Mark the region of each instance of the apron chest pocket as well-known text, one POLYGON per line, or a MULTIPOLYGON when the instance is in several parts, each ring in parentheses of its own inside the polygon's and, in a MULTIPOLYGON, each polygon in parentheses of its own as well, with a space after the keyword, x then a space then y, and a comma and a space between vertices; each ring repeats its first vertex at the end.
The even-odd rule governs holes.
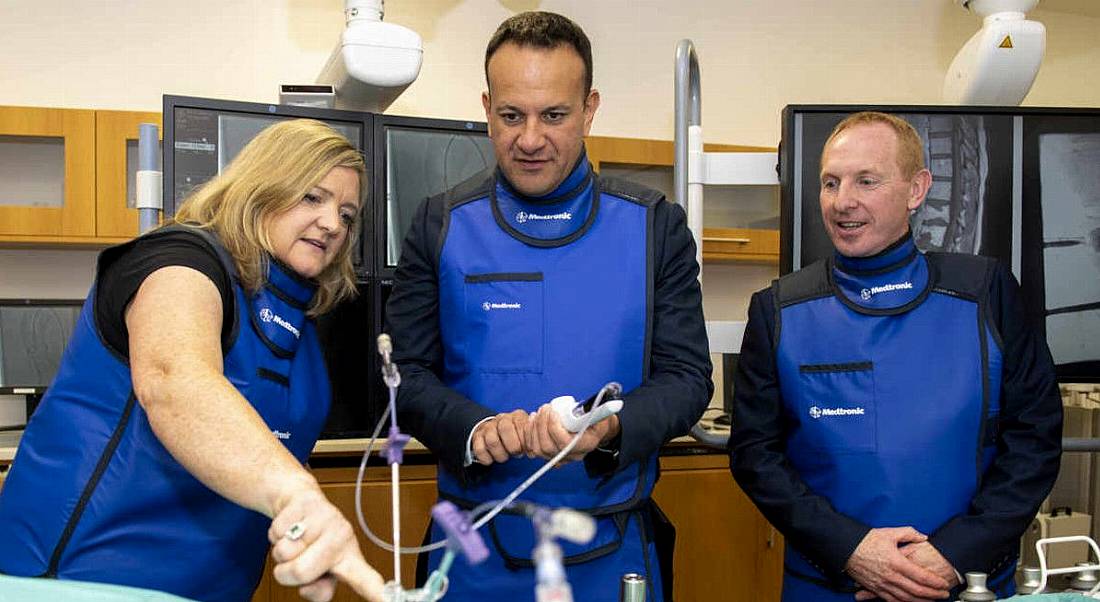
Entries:
POLYGON ((464 342, 470 364, 476 371, 500 373, 541 373, 543 369, 544 341, 544 305, 543 274, 539 272, 501 273, 471 274, 465 276, 465 314, 468 326, 464 342))
POLYGON ((799 366, 800 378, 799 415, 798 419, 809 446, 815 449, 846 453, 874 452, 877 448, 877 436, 873 365, 871 361, 833 364, 804 364, 799 366))

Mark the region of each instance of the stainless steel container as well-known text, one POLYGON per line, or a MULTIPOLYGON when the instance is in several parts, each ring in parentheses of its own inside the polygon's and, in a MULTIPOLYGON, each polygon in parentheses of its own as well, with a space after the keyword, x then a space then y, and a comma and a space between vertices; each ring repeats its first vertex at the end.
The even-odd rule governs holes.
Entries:
POLYGON ((968 572, 965 576, 967 587, 960 595, 959 602, 991 602, 996 600, 996 596, 987 587, 987 574, 979 572, 968 572))
POLYGON ((620 602, 645 602, 646 596, 646 580, 644 576, 633 573, 623 574, 621 581, 620 594, 620 602))
POLYGON ((1022 594, 1028 594, 1035 593, 1039 588, 1041 584, 1041 569, 1032 567, 1025 567, 1022 569, 1023 575, 1023 582, 1017 587, 1017 593, 1022 594))
MULTIPOLYGON (((1096 569, 1087 569, 1074 574, 1069 585, 1070 591, 1079 592, 1090 592, 1098 583, 1098 575, 1096 569)), ((1082 568, 1093 565, 1088 562, 1080 562, 1075 565, 1082 568)))

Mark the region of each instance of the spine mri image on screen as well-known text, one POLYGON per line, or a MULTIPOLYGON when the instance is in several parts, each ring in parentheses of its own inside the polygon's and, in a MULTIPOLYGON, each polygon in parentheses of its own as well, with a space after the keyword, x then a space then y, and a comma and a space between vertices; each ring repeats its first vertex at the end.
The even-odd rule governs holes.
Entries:
POLYGON ((987 140, 980 115, 904 115, 925 141, 925 162, 933 175, 933 180, 926 200, 912 217, 910 222, 916 244, 923 250, 967 253, 972 254, 980 252, 982 238, 982 218, 988 169, 987 140))
POLYGON ((1042 221, 1042 245, 1046 324, 1052 353, 1057 363, 1063 363, 1097 360, 1096 341, 1100 340, 1100 172, 1095 167, 1100 164, 1100 133, 1047 133, 1039 136, 1042 221))
MULTIPOLYGON (((925 164, 932 174, 932 183, 925 201, 909 219, 916 246, 922 250, 988 255, 1011 263, 1013 217, 1012 172, 1012 116, 959 112, 918 112, 900 111, 895 114, 912 125, 922 139, 925 164)), ((794 270, 833 254, 833 248, 824 229, 819 207, 821 151, 830 133, 850 112, 823 111, 794 114, 798 141, 793 159, 801 166, 801 177, 795 177, 793 195, 799 202, 793 235, 797 240, 794 270)))

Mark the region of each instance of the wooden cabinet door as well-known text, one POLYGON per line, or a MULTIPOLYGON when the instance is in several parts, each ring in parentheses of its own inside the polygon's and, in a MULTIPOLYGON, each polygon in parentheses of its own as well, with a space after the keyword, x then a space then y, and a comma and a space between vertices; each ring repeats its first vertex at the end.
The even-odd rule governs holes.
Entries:
POLYGON ((674 562, 674 601, 739 602, 778 602, 781 587, 783 551, 782 540, 733 480, 728 468, 726 455, 666 456, 661 458, 661 477, 652 496, 677 529, 674 562))
POLYGON ((127 199, 133 196, 134 182, 130 172, 136 171, 136 146, 140 123, 155 123, 162 135, 161 113, 147 112, 111 111, 95 111, 96 128, 96 237, 127 239, 138 235, 138 209, 128 208, 127 199), (134 160, 128 162, 128 156, 132 156, 134 160))
POLYGON ((95 233, 95 131, 94 112, 90 110, 13 107, 0 107, 0 161, 7 165, 0 167, 5 182, 0 182, 0 239, 29 242, 66 237, 92 237, 95 233), (40 189, 44 183, 49 190, 47 199, 37 199, 38 194, 30 191, 40 189))

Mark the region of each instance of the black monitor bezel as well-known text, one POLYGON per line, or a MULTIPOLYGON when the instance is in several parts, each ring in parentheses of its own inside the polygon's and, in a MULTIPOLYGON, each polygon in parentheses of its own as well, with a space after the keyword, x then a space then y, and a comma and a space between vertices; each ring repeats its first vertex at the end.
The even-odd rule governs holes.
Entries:
POLYGON ((780 276, 794 271, 791 240, 793 235, 793 163, 795 155, 795 118, 795 114, 833 113, 867 111, 875 111, 887 113, 974 114, 1013 116, 1044 115, 1091 115, 1100 116, 1100 108, 1050 107, 1018 107, 963 105, 863 105, 841 104, 792 104, 784 107, 781 113, 781 140, 779 144, 780 199, 780 276))

